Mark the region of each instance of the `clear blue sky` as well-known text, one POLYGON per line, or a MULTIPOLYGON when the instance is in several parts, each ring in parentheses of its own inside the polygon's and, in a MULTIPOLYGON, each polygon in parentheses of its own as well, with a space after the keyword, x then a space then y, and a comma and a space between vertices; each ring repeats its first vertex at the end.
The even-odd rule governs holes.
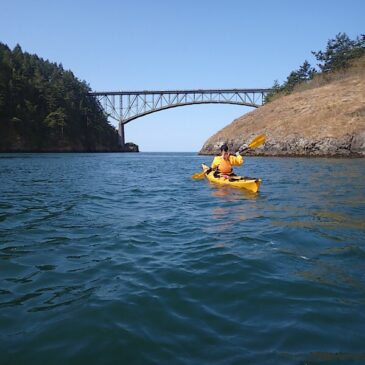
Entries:
MULTIPOLYGON (((275 80, 284 81, 290 72, 298 68, 306 59, 314 66, 316 62, 310 51, 324 50, 328 41, 340 32, 346 32, 352 39, 365 32, 365 0, 280 1, 264 0, 257 1, 247 0, 175 0, 102 0, 62 0, 1 0, 0 41, 12 48, 18 43, 23 50, 61 64, 90 85, 93 90, 118 90, 212 88, 244 88, 271 87, 275 80)), ((136 142, 142 151, 198 151, 207 138, 236 118, 246 113, 252 109, 238 106, 208 104, 175 108, 135 120, 126 126, 126 140, 136 142)))

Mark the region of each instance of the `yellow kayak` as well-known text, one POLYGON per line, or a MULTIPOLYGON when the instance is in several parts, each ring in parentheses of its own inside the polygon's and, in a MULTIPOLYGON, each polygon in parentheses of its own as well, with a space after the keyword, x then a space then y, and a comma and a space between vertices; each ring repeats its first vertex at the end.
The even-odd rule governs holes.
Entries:
POLYGON ((258 178, 247 177, 235 176, 219 176, 219 174, 204 164, 201 164, 206 177, 211 182, 219 185, 230 186, 238 188, 243 188, 248 190, 252 192, 258 192, 262 180, 258 178))

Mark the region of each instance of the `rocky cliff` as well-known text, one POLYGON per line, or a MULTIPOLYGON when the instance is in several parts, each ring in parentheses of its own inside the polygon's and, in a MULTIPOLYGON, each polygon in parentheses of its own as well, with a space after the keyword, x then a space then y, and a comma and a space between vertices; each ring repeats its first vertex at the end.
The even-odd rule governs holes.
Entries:
POLYGON ((256 136, 263 133, 268 137, 264 147, 251 151, 247 154, 256 155, 279 156, 322 156, 365 157, 365 67, 363 58, 362 65, 348 73, 334 76, 331 81, 321 82, 315 79, 308 85, 304 85, 293 94, 282 97, 267 104, 237 119, 208 139, 199 154, 216 154, 223 142, 227 143, 234 152, 243 145, 248 143, 256 136))

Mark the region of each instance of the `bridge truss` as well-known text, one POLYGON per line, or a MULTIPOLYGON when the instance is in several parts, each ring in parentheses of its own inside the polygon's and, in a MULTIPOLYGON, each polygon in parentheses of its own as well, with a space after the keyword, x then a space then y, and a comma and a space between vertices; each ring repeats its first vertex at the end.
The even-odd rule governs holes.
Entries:
POLYGON ((119 133, 121 145, 125 144, 125 140, 124 125, 136 119, 149 114, 171 108, 182 106, 198 104, 209 104, 213 103, 220 104, 232 104, 253 107, 257 108, 263 104, 266 95, 271 89, 214 89, 204 90, 198 89, 196 90, 175 90, 153 91, 112 91, 90 92, 89 95, 96 97, 107 116, 117 121, 119 125, 119 133))

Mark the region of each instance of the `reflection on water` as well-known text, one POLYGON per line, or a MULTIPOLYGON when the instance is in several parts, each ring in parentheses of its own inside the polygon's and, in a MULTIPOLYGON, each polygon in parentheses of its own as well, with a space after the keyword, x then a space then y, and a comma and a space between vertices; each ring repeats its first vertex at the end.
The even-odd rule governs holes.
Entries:
POLYGON ((230 230, 244 221, 259 218, 260 214, 255 205, 255 200, 259 197, 259 193, 254 193, 241 189, 226 187, 214 187, 211 194, 213 199, 219 199, 215 200, 220 204, 214 204, 211 211, 212 220, 212 224, 214 224, 216 232, 222 232, 230 230))
POLYGON ((254 200, 258 197, 259 193, 259 192, 255 193, 247 190, 245 189, 241 189, 232 187, 220 186, 210 182, 208 183, 212 188, 212 196, 221 198, 229 202, 236 202, 242 200, 242 198, 250 200, 254 200))
POLYGON ((348 272, 344 271, 343 267, 328 264, 324 263, 319 260, 311 260, 311 271, 300 271, 295 274, 299 275, 307 280, 318 282, 317 283, 334 286, 341 286, 345 285, 353 289, 360 290, 363 294, 362 302, 365 304, 365 286, 363 282, 359 280, 348 272))

